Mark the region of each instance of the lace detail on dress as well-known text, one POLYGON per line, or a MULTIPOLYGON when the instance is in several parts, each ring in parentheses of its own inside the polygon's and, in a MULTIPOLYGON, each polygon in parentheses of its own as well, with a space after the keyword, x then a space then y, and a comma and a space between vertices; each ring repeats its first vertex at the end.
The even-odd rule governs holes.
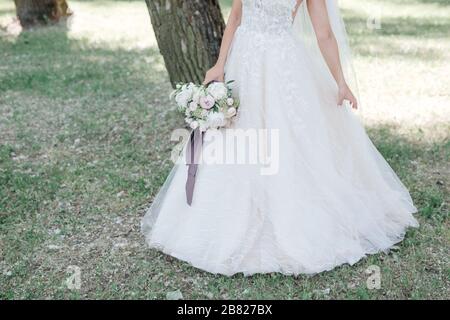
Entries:
POLYGON ((267 33, 280 34, 288 32, 292 25, 292 13, 297 2, 296 0, 243 0, 243 11, 244 11, 241 24, 241 29, 259 33, 267 33))
MULTIPOLYGON (((251 78, 252 87, 257 83, 263 88, 268 66, 261 62, 266 61, 263 59, 268 49, 271 53, 273 48, 282 47, 283 49, 276 52, 275 56, 276 60, 285 61, 291 61, 293 58, 292 52, 298 51, 299 42, 294 39, 292 31, 292 15, 298 0, 243 0, 243 7, 242 22, 235 35, 234 44, 231 51, 239 52, 239 58, 242 63, 240 75, 244 80, 251 78)), ((298 83, 286 82, 283 86, 284 97, 288 100, 291 105, 300 105, 304 108, 308 108, 308 104, 298 100, 297 90, 303 90, 298 87, 298 83)), ((295 78, 295 73, 300 71, 290 68, 270 68, 270 71, 276 73, 280 79, 289 78, 295 78)), ((253 110, 243 108, 239 111, 239 118, 254 118, 253 110)), ((227 77, 228 80, 235 80, 244 92, 253 88, 245 88, 244 81, 238 79, 227 77)), ((293 116, 296 128, 304 128, 301 118, 293 116)), ((288 109, 287 113, 294 112, 288 109)))

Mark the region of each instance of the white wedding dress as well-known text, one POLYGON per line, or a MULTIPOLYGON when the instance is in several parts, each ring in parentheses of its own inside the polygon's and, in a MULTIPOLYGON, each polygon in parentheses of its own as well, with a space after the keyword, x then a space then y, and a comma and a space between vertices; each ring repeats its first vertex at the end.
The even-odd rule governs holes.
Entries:
POLYGON ((296 0, 243 0, 243 15, 241 25, 236 32, 226 67, 226 79, 234 81, 234 91, 241 101, 240 112, 232 127, 244 129, 279 129, 279 169, 277 174, 261 175, 256 165, 219 165, 203 164, 199 166, 192 207, 186 203, 185 187, 187 168, 184 164, 175 166, 142 222, 142 229, 148 245, 209 272, 227 275, 278 272, 285 274, 312 274, 331 269, 344 263, 353 264, 368 254, 384 251, 403 239, 407 227, 419 225, 412 214, 416 211, 408 191, 370 141, 358 119, 349 108, 337 107, 337 87, 321 81, 316 75, 314 66, 304 46, 292 33, 292 11, 296 0))

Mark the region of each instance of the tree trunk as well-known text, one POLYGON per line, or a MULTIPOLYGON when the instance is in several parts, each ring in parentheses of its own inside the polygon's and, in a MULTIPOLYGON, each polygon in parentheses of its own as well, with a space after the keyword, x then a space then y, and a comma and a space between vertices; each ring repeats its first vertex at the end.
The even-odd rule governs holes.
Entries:
POLYGON ((71 13, 68 7, 66 0, 14 0, 16 7, 16 12, 19 20, 23 28, 27 29, 39 25, 46 25, 46 24, 58 22, 61 18, 69 16, 71 13))
POLYGON ((156 38, 173 86, 177 83, 182 82, 190 82, 201 83, 207 70, 216 62, 219 52, 225 25, 218 0, 146 0, 156 38))

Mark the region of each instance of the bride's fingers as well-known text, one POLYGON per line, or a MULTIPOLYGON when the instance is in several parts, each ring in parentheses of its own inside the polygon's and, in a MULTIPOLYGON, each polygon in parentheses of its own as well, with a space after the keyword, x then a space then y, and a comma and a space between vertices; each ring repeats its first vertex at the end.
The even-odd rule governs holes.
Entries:
POLYGON ((351 106, 353 109, 357 109, 358 107, 358 103, 356 98, 352 95, 348 98, 349 103, 350 101, 351 106))
POLYGON ((203 85, 206 85, 211 82, 210 78, 209 77, 205 77, 204 82, 203 80, 203 85))

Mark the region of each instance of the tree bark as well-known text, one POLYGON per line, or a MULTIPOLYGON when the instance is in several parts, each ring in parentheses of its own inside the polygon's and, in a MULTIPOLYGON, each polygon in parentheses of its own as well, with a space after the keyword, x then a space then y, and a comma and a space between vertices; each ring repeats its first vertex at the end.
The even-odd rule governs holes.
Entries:
POLYGON ((19 20, 23 28, 27 29, 32 27, 41 25, 45 25, 58 22, 62 18, 71 15, 71 13, 68 7, 66 0, 14 0, 16 7, 16 12, 19 20))
POLYGON ((207 70, 216 62, 220 50, 220 46, 225 26, 224 21, 218 0, 146 0, 155 35, 173 86, 180 82, 188 82, 201 83, 207 70))

